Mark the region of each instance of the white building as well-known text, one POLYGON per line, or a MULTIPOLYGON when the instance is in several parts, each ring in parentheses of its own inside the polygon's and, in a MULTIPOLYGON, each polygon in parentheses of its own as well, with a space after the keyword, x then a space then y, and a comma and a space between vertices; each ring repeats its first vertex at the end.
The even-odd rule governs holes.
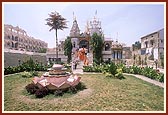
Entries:
POLYGON ((152 60, 158 63, 158 66, 161 66, 161 59, 164 55, 164 29, 160 29, 162 30, 159 30, 155 32, 149 34, 142 37, 141 38, 141 52, 142 58, 145 54, 147 56, 148 60, 152 60))
POLYGON ((44 52, 45 49, 45 52, 48 46, 49 45, 45 42, 39 39, 36 39, 32 37, 27 35, 26 31, 22 29, 17 26, 15 27, 11 25, 5 24, 4 27, 4 48, 7 49, 18 50, 32 52, 44 52))

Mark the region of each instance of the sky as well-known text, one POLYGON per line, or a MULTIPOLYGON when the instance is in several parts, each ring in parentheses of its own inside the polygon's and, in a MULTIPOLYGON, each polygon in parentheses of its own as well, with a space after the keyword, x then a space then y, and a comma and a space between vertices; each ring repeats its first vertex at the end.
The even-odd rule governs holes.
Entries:
POLYGON ((165 27, 164 20, 164 8, 165 8, 164 4, 159 2, 155 3, 121 3, 100 3, 96 2, 92 3, 60 3, 57 2, 53 3, 4 3, 3 10, 2 9, 3 15, 3 24, 9 24, 14 26, 18 26, 27 32, 28 36, 30 36, 44 41, 48 43, 48 47, 51 48, 55 47, 55 31, 49 31, 50 27, 46 25, 46 21, 45 19, 49 18, 49 14, 52 12, 57 11, 62 17, 66 18, 68 22, 67 21, 68 28, 63 30, 58 30, 58 40, 60 41, 65 40, 66 37, 69 36, 70 30, 72 26, 73 20, 73 11, 76 18, 81 32, 85 31, 87 21, 91 21, 97 12, 97 17, 101 22, 103 31, 105 38, 109 38, 113 40, 119 39, 117 40, 121 43, 125 43, 128 46, 130 46, 137 41, 140 41, 140 38, 146 35, 159 30, 165 27))

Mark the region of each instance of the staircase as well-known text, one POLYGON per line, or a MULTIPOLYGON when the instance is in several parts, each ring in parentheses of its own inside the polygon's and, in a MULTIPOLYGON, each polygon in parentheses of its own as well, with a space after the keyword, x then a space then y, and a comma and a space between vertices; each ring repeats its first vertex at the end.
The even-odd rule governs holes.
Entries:
POLYGON ((80 63, 79 61, 76 69, 73 69, 73 72, 72 70, 73 74, 83 74, 83 62, 81 60, 80 63))
MULTIPOLYGON (((84 66, 83 61, 80 61, 79 59, 77 66, 77 68, 75 70, 73 67, 72 72, 74 74, 83 74, 83 64, 84 66)), ((75 60, 75 56, 73 54, 72 56, 72 62, 76 61, 75 60)))
MULTIPOLYGON (((77 68, 72 70, 73 74, 83 74, 83 70, 84 62, 79 60, 78 63, 77 68)), ((92 65, 93 63, 93 54, 92 53, 88 53, 87 56, 88 62, 89 60, 89 65, 92 65)), ((76 60, 75 59, 75 57, 73 54, 72 56, 72 61, 76 60)))
POLYGON ((93 54, 91 53, 87 53, 87 58, 89 62, 89 65, 92 65, 93 63, 93 54))

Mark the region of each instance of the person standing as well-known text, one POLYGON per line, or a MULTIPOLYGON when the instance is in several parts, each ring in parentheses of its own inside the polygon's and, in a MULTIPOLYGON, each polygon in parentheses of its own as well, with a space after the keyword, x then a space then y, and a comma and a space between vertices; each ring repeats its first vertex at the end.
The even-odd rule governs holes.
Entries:
POLYGON ((77 67, 77 61, 75 61, 75 70, 77 67))

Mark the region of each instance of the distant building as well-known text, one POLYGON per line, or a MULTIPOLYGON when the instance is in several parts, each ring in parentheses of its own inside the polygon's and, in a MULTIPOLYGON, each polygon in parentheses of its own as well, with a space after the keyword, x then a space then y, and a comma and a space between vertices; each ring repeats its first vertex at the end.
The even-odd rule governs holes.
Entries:
POLYGON ((58 62, 62 62, 66 63, 67 61, 67 56, 64 55, 64 51, 58 51, 58 60, 56 57, 56 49, 54 48, 49 48, 46 55, 47 59, 47 63, 48 62, 52 63, 58 61, 58 62))
POLYGON ((158 66, 161 66, 161 62, 162 64, 161 59, 163 58, 164 54, 164 29, 160 29, 162 30, 159 30, 155 32, 149 34, 143 37, 141 37, 141 54, 144 59, 144 55, 146 55, 148 60, 152 60, 156 62, 157 64, 158 62, 158 66))
POLYGON ((27 35, 26 31, 18 27, 19 26, 14 27, 11 25, 5 24, 4 27, 4 48, 7 49, 18 50, 22 51, 35 52, 40 52, 38 53, 44 52, 42 53, 46 52, 46 50, 48 46, 49 45, 45 42, 41 40, 37 39, 34 38, 27 35))
POLYGON ((112 46, 113 40, 110 38, 105 38, 104 41, 104 45, 102 53, 103 60, 106 61, 112 61, 112 57, 113 59, 112 54, 112 46))
POLYGON ((47 64, 46 52, 48 44, 42 40, 36 39, 27 35, 26 31, 25 31, 17 26, 18 27, 14 27, 11 25, 5 24, 4 27, 4 67, 12 66, 16 66, 30 59, 31 58, 36 62, 40 63, 47 64))
POLYGON ((112 50, 112 61, 116 63, 121 63, 123 58, 123 48, 122 44, 120 44, 117 40, 115 43, 114 41, 111 48, 112 50))
POLYGON ((123 62, 128 65, 129 65, 133 64, 131 63, 132 59, 132 54, 131 47, 123 46, 123 48, 121 49, 123 49, 122 53, 123 57, 121 58, 123 58, 123 62))
POLYGON ((87 50, 88 55, 88 59, 90 59, 90 62, 93 62, 93 57, 92 50, 90 46, 91 35, 92 37, 93 33, 97 33, 99 35, 103 37, 104 41, 104 45, 102 53, 103 60, 106 61, 111 61, 122 60, 122 45, 117 41, 115 42, 111 39, 113 38, 108 38, 104 37, 102 30, 101 23, 101 22, 95 15, 94 17, 90 22, 88 21, 86 25, 85 31, 84 33, 80 33, 80 31, 76 18, 74 18, 73 24, 71 29, 70 31, 70 35, 71 41, 73 45, 73 47, 72 52, 76 52, 75 51, 83 46, 85 46, 86 47, 88 51, 87 50))
MULTIPOLYGON (((81 32, 77 21, 76 17, 73 18, 73 21, 71 29, 68 37, 72 38, 71 39, 72 47, 73 45, 72 52, 72 60, 74 59, 74 55, 77 49, 84 47, 87 49, 87 57, 89 60, 89 64, 92 64, 93 62, 93 53, 90 42, 91 38, 91 35, 92 37, 93 33, 96 33, 101 36, 102 36, 103 40, 104 40, 104 44, 103 48, 102 55, 104 61, 114 61, 117 63, 122 61, 122 44, 121 44, 117 41, 114 42, 112 39, 113 38, 108 38, 104 37, 102 30, 101 23, 101 22, 95 15, 94 17, 91 21, 87 21, 85 31, 83 32, 81 32)), ((66 63, 67 57, 68 56, 64 56, 63 52, 65 51, 63 49, 64 45, 64 41, 62 41, 58 48, 59 52, 58 51, 59 55, 58 60, 66 63)), ((53 61, 53 62, 57 60, 55 54, 56 54, 54 49, 50 50, 47 51, 47 60, 51 62, 53 61)))
POLYGON ((46 55, 47 59, 47 62, 53 63, 57 61, 66 63, 67 61, 67 56, 64 55, 64 41, 60 41, 60 44, 58 46, 58 60, 56 57, 56 48, 48 48, 46 55))

